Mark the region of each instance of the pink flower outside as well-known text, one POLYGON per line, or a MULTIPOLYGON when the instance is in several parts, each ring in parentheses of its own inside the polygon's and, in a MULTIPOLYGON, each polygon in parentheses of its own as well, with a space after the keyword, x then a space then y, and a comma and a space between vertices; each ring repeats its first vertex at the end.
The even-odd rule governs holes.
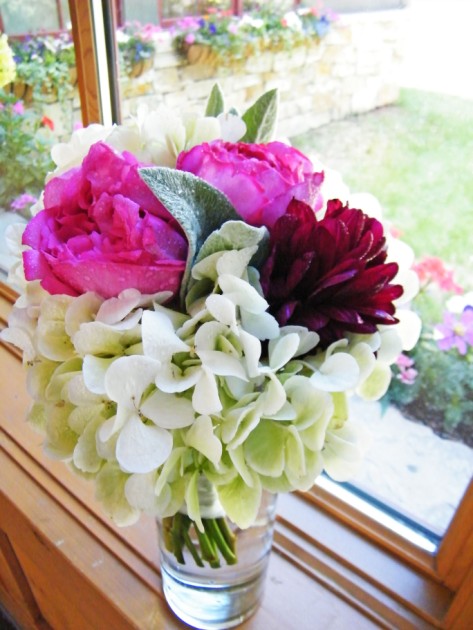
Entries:
POLYGON ((440 258, 432 256, 426 256, 417 263, 413 268, 419 276, 420 281, 426 283, 433 282, 437 284, 442 290, 459 294, 463 293, 463 288, 456 283, 453 278, 454 271, 448 268, 440 258))
POLYGON ((21 101, 17 101, 12 107, 12 111, 18 115, 24 115, 25 111, 24 105, 22 101, 20 100, 21 101))
POLYGON ((454 313, 446 312, 444 315, 444 319, 443 323, 436 326, 435 330, 443 336, 437 340, 437 344, 440 350, 445 351, 456 348, 463 357, 468 352, 468 346, 473 347, 473 308, 468 306, 458 318, 454 313))

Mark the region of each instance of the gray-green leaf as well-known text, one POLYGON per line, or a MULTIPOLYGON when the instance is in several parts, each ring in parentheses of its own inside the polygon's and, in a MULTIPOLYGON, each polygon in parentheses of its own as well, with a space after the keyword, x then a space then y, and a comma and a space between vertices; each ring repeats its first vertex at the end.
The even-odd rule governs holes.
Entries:
POLYGON ((206 107, 205 116, 216 117, 220 114, 224 112, 224 96, 220 86, 217 82, 213 87, 209 96, 206 107))
POLYGON ((185 271, 181 286, 181 302, 184 303, 191 270, 196 256, 207 237, 224 223, 230 220, 240 220, 241 218, 225 195, 203 180, 190 173, 165 167, 147 167, 139 169, 140 176, 159 200, 181 226, 188 240, 188 253, 185 271))
POLYGON ((277 89, 273 89, 264 94, 243 114, 242 118, 248 128, 245 135, 241 140, 242 142, 255 143, 261 143, 268 142, 272 140, 276 125, 278 104, 278 94, 277 89))

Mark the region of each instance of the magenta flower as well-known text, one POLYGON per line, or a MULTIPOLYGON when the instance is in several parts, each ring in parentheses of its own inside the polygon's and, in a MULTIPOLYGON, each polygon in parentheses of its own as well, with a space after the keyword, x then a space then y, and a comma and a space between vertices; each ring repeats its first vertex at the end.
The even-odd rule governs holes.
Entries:
POLYGON ((296 201, 291 202, 286 214, 277 221, 271 232, 270 254, 261 271, 261 281, 264 295, 270 305, 270 311, 281 325, 289 324, 302 325, 320 334, 322 346, 328 346, 331 342, 344 337, 346 332, 367 334, 376 332, 378 325, 396 324, 394 300, 402 295, 403 287, 390 283, 399 270, 396 263, 386 263, 386 243, 381 222, 367 216, 360 210, 347 207, 337 200, 328 201, 327 211, 323 219, 318 220, 308 204, 296 201))
POLYGON ((18 101, 12 106, 12 110, 15 114, 20 115, 24 115, 25 111, 24 105, 22 101, 18 101))
POLYGON ((437 345, 443 351, 447 351, 455 347, 462 356, 466 355, 469 346, 473 346, 473 307, 469 306, 464 309, 459 318, 454 314, 447 311, 444 315, 444 320, 442 324, 438 324, 434 329, 443 336, 437 340, 437 345))
POLYGON ((312 164, 309 159, 296 149, 280 142, 271 142, 267 144, 233 143, 216 140, 210 143, 201 144, 179 155, 176 168, 190 172, 205 180, 226 195, 242 218, 251 225, 271 227, 285 212, 290 201, 295 198, 305 202, 317 210, 322 205, 319 190, 323 180, 323 173, 314 173, 312 164))
POLYGON ((16 211, 21 211, 26 208, 30 207, 38 201, 36 197, 27 193, 24 193, 15 198, 12 202, 10 206, 11 210, 16 211))
POLYGON ((45 208, 28 223, 23 236, 23 243, 32 247, 22 255, 27 280, 40 279, 44 289, 52 294, 61 293, 74 296, 93 290, 104 298, 114 297, 127 288, 136 288, 142 293, 150 294, 161 291, 170 291, 175 295, 179 290, 187 253, 187 243, 178 225, 152 193, 137 172, 141 165, 131 154, 114 152, 108 145, 100 142, 92 146, 80 167, 74 168, 49 181, 45 188, 44 199, 45 208))

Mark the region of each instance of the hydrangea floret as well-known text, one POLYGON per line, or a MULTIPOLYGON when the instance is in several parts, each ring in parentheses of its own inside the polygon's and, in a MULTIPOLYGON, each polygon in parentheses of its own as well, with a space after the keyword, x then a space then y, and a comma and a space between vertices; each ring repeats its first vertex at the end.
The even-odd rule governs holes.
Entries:
MULTIPOLYGON (((401 318, 403 290, 396 273, 406 280, 406 295, 410 294, 408 270, 387 258, 381 223, 344 203, 323 199, 323 173, 311 171, 308 159, 295 149, 271 141, 277 94, 266 95, 241 118, 229 119, 219 87, 213 89, 204 118, 164 125, 162 111, 142 113, 127 125, 107 129, 98 125, 79 132, 52 153, 58 168, 48 178, 44 195, 23 236, 25 287, 0 338, 21 347, 28 372, 27 387, 33 402, 27 418, 44 436, 44 452, 67 462, 72 469, 94 481, 98 500, 116 524, 131 525, 144 512, 166 519, 170 548, 182 562, 190 526, 219 552, 208 557, 205 544, 190 549, 197 563, 237 562, 228 522, 245 529, 254 522, 264 490, 275 493, 309 489, 322 471, 341 481, 353 475, 365 451, 365 431, 349 417, 349 398, 353 393, 371 400, 384 395, 391 377, 391 364, 415 342, 401 318), (296 195, 306 222, 316 221, 318 259, 313 247, 288 272, 298 278, 297 298, 302 304, 305 286, 310 313, 289 308, 292 317, 280 318, 279 280, 264 271, 267 264, 282 269, 274 241, 278 223, 289 213, 296 195), (245 160, 262 162, 252 176, 255 194, 265 212, 252 206, 249 220, 246 216, 245 196, 231 203, 215 181, 176 167, 196 142, 210 162, 215 159, 211 143, 240 143, 243 137, 252 157, 242 159, 242 146, 227 147, 225 160, 234 159, 234 177, 248 176, 245 160), (361 304, 351 296, 369 281, 372 289, 361 304), (318 264, 316 280, 304 279, 308 266, 318 264), (316 317, 320 301, 323 326, 316 317), (333 219, 333 202, 339 212, 333 219)), ((294 237, 302 243, 314 237, 304 222, 294 237)), ((282 301, 290 305, 293 298, 285 292, 282 301)))

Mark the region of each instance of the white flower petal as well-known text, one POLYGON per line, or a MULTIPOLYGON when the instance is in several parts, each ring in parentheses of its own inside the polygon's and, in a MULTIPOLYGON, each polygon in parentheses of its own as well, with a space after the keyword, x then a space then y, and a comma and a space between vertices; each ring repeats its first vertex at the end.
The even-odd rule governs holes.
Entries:
POLYGON ((396 360, 402 352, 402 340, 394 326, 384 327, 380 332, 381 338, 381 345, 377 353, 377 357, 378 361, 389 365, 395 362, 396 360))
POLYGON ((122 429, 117 441, 116 452, 116 457, 120 466, 125 472, 140 473, 145 473, 150 472, 163 464, 166 460, 171 452, 173 442, 171 434, 166 430, 154 425, 150 426, 144 424, 137 415, 133 414, 122 429))
POLYGON ((391 370, 389 365, 378 361, 375 366, 369 377, 358 387, 356 391, 359 396, 365 400, 378 400, 387 392, 391 379, 391 370))
POLYGON ((219 396, 217 383, 215 377, 210 370, 203 367, 200 373, 200 377, 195 386, 192 398, 192 403, 195 411, 200 414, 209 415, 217 413, 223 408, 219 396))
POLYGON ((226 297, 231 300, 237 305, 252 313, 263 313, 268 307, 268 303, 250 284, 238 277, 228 274, 220 275, 218 281, 221 288, 226 297))
POLYGON ((290 333, 269 342, 269 363, 272 370, 277 371, 287 364, 293 357, 299 348, 299 336, 295 333, 290 333))
POLYGON ((246 123, 237 115, 227 113, 223 113, 216 116, 220 126, 220 136, 223 141, 235 143, 239 141, 246 133, 246 123))
POLYGON ((245 371, 244 367, 239 359, 220 351, 206 350, 198 353, 203 365, 215 375, 220 376, 231 376, 240 378, 245 381, 248 380, 245 371))
POLYGON ((173 354, 190 350, 189 346, 185 343, 176 335, 171 320, 162 311, 154 311, 144 310, 142 318, 142 328, 143 350, 145 355, 163 362, 169 361, 173 354))
POLYGON ((261 344, 258 338, 248 332, 241 330, 239 334, 239 338, 242 344, 245 357, 247 372, 251 379, 259 375, 259 361, 261 354, 261 344))
POLYGON ((412 350, 416 344, 420 336, 422 328, 422 321, 416 312, 404 309, 398 309, 396 315, 400 322, 394 327, 401 338, 402 348, 405 351, 412 350))
POLYGON ((197 418, 185 435, 185 442, 187 446, 194 448, 200 452, 215 465, 219 463, 222 453, 222 445, 220 441, 215 435, 211 418, 207 415, 202 415, 197 418))
POLYGON ((233 302, 222 295, 212 294, 206 299, 205 304, 207 309, 214 319, 228 326, 232 326, 236 325, 236 309, 233 302))
POLYGON ((198 329, 195 335, 194 345, 197 353, 198 354, 203 351, 211 350, 215 350, 217 344, 217 340, 220 335, 225 336, 229 331, 228 326, 219 322, 213 321, 202 324, 198 329))
POLYGON ((136 355, 126 357, 120 357, 111 364, 105 376, 105 386, 106 392, 109 398, 128 409, 138 409, 143 392, 155 381, 156 375, 159 368, 159 363, 147 357, 136 355))
POLYGON ((360 371, 359 378, 359 382, 365 380, 373 370, 376 363, 376 358, 370 346, 366 343, 361 342, 356 344, 350 351, 350 354, 354 357, 358 364, 360 371))
POLYGON ((183 372, 180 371, 178 367, 172 364, 167 364, 160 368, 156 376, 155 383, 160 390, 166 393, 181 393, 188 390, 196 384, 200 377, 201 367, 197 366, 189 368, 183 372))
POLYGON ((94 321, 97 313, 103 301, 103 299, 94 292, 88 292, 75 298, 70 305, 65 316, 65 326, 67 334, 72 338, 80 329, 81 324, 94 321))
POLYGON ((324 391, 335 392, 343 391, 355 387, 358 381, 360 372, 357 361, 350 355, 346 353, 340 352, 332 355, 322 363, 319 371, 314 373, 310 378, 312 385, 324 391))
POLYGON ((87 355, 84 359, 82 369, 85 385, 90 391, 96 394, 106 394, 105 385, 105 374, 110 366, 116 359, 115 357, 111 358, 101 358, 91 355, 87 355))
POLYGON ((244 330, 261 340, 272 339, 279 337, 279 326, 275 318, 270 314, 266 312, 256 313, 252 313, 241 307, 241 322, 244 330))
POLYGON ((175 429, 188 426, 193 423, 195 414, 191 402, 185 398, 166 393, 156 389, 141 405, 140 410, 143 415, 153 421, 156 425, 166 429, 175 429))
POLYGON ((283 386, 280 382, 274 375, 270 374, 270 380, 266 387, 264 392, 261 396, 259 402, 263 415, 269 417, 273 416, 281 410, 286 400, 286 392, 283 386))

